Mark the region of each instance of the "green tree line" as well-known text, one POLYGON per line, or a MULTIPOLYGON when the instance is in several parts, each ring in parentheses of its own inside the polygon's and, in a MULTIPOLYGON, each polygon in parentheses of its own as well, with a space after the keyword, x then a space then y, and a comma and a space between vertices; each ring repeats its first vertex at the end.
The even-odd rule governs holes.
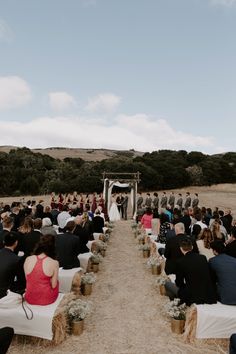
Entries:
POLYGON ((221 183, 236 183, 236 153, 232 152, 216 155, 207 155, 200 152, 187 152, 183 150, 178 151, 166 150, 161 150, 150 153, 146 153, 142 156, 134 157, 132 150, 128 151, 117 151, 116 157, 105 159, 99 162, 88 162, 78 158, 66 158, 62 161, 39 153, 34 153, 28 148, 13 149, 8 153, 0 152, 0 196, 13 196, 30 194, 32 195, 48 193, 53 191, 57 193, 61 192, 64 193, 75 191, 86 193, 97 192, 101 192, 103 188, 102 175, 103 171, 110 172, 135 172, 139 171, 141 174, 141 181, 138 188, 143 191, 165 189, 179 188, 192 185, 209 185, 221 183))

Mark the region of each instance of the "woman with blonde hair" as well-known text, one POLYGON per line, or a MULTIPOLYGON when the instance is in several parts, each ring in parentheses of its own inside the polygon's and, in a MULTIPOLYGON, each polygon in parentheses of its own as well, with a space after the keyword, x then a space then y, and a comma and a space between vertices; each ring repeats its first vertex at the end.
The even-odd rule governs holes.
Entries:
POLYGON ((213 251, 210 246, 210 243, 214 241, 214 239, 211 230, 208 228, 204 228, 201 232, 199 238, 200 239, 196 241, 199 252, 199 254, 204 255, 206 256, 207 260, 208 260, 213 257, 214 257, 214 255, 213 251))
POLYGON ((219 222, 216 220, 211 224, 210 229, 211 229, 214 241, 216 240, 220 240, 224 242, 225 242, 225 237, 221 231, 221 227, 220 222, 219 222))

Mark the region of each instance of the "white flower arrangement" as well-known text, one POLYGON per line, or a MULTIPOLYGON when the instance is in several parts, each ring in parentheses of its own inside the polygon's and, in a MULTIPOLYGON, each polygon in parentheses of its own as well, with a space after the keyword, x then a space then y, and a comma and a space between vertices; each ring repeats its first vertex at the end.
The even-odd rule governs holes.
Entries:
POLYGON ((107 247, 106 243, 100 240, 96 241, 97 250, 98 252, 103 251, 104 251, 108 248, 107 247))
POLYGON ((93 272, 89 272, 91 273, 85 273, 85 274, 81 276, 81 284, 91 284, 95 283, 96 279, 96 278, 93 272))
POLYGON ((84 319, 86 317, 90 310, 90 303, 84 301, 80 299, 75 299, 77 300, 72 300, 67 306, 67 312, 68 316, 71 321, 75 320, 76 321, 80 321, 84 319))
POLYGON ((147 244, 140 245, 139 249, 143 251, 150 251, 150 245, 146 243, 147 244))
POLYGON ((102 262, 102 257, 98 254, 93 254, 90 258, 91 263, 94 264, 98 264, 102 262))
POLYGON ((140 240, 144 241, 145 237, 143 234, 141 234, 138 236, 138 240, 140 240))
POLYGON ((181 299, 177 298, 172 301, 168 303, 167 304, 165 307, 166 310, 168 315, 172 318, 179 320, 185 320, 186 318, 186 313, 187 307, 185 303, 181 304, 180 305, 180 300, 181 299))
POLYGON ((156 280, 157 285, 165 285, 168 279, 163 277, 161 277, 156 280))
POLYGON ((131 223, 131 228, 136 230, 138 226, 138 224, 137 223, 133 223, 132 225, 131 223))

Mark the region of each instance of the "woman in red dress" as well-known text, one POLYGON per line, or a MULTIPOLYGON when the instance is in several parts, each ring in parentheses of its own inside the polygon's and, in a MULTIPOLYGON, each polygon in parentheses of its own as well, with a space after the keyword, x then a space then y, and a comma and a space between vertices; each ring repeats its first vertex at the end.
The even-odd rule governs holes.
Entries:
POLYGON ((35 250, 34 255, 27 257, 24 264, 24 268, 26 279, 26 286, 25 299, 29 304, 36 305, 48 305, 56 301, 59 293, 59 284, 58 279, 59 263, 55 259, 55 237, 52 235, 43 235, 40 240, 35 250))

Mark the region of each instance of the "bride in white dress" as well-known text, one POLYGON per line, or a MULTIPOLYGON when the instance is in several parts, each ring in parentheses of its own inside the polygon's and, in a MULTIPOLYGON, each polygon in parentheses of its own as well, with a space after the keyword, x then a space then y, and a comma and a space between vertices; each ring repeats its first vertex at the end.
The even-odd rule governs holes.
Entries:
POLYGON ((112 221, 116 221, 120 220, 120 215, 116 202, 114 195, 113 197, 112 195, 111 202, 112 203, 110 208, 109 211, 108 216, 109 214, 109 220, 112 221))

